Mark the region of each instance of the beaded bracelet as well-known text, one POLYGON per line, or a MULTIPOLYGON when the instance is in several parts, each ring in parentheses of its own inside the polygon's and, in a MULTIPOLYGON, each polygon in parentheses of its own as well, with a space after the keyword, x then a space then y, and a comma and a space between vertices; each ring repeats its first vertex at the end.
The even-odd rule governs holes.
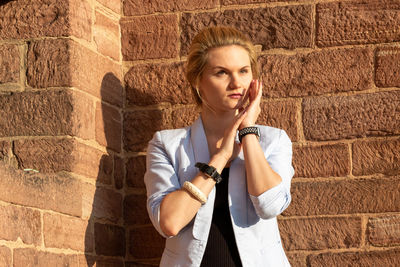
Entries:
POLYGON ((206 203, 207 202, 207 198, 203 192, 197 187, 195 185, 188 181, 185 181, 183 185, 183 188, 198 200, 202 205, 206 203))

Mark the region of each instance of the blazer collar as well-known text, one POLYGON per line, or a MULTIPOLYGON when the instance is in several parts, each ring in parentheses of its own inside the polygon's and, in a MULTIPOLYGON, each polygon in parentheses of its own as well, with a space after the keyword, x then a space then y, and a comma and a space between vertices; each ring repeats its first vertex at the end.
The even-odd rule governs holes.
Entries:
POLYGON ((201 162, 208 163, 210 160, 210 156, 209 152, 207 139, 205 133, 201 117, 200 115, 199 117, 193 124, 191 128, 192 128, 191 135, 191 142, 193 146, 194 152, 195 161, 197 162, 201 162))

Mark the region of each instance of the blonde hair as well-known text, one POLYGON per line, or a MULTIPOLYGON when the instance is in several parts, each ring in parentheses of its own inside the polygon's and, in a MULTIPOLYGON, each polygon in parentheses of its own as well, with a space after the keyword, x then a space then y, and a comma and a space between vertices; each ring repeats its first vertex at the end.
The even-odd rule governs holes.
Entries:
POLYGON ((257 79, 259 74, 256 51, 251 41, 242 33, 235 28, 229 27, 218 26, 216 27, 212 27, 206 28, 199 32, 194 38, 191 44, 188 54, 186 70, 186 77, 192 88, 197 103, 201 105, 202 100, 197 87, 208 60, 208 53, 210 49, 220 47, 232 45, 239 45, 247 51, 249 56, 253 78, 257 79))

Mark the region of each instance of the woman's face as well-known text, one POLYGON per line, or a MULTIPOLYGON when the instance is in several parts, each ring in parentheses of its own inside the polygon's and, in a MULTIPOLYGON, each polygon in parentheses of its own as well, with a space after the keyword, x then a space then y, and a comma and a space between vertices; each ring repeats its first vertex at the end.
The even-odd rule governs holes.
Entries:
POLYGON ((212 49, 208 53, 208 61, 199 82, 199 88, 201 96, 214 111, 219 111, 223 112, 236 110, 244 104, 247 91, 253 78, 250 60, 248 53, 243 47, 235 45, 231 45, 212 49))

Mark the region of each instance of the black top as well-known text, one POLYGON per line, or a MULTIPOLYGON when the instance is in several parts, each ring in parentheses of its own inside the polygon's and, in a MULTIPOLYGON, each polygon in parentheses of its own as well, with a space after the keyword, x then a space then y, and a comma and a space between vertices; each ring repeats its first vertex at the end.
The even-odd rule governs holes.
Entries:
POLYGON ((222 181, 218 184, 216 184, 216 195, 211 227, 204 255, 201 263, 201 267, 235 267, 242 266, 233 231, 228 202, 228 190, 229 168, 225 168, 221 173, 222 181))

